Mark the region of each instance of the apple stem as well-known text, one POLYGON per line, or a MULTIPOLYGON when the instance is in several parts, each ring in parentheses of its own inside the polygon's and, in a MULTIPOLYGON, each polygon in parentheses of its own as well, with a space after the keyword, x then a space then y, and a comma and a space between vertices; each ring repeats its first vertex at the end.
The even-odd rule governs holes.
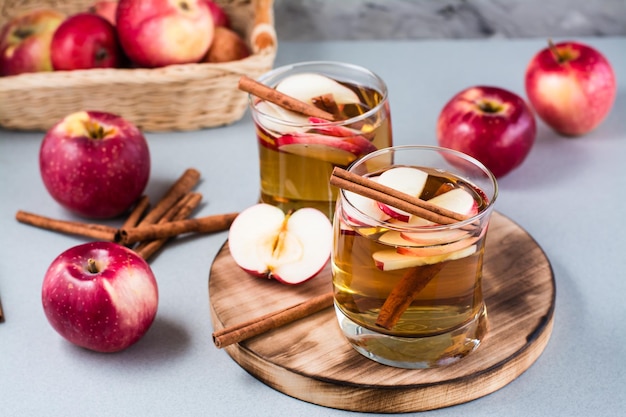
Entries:
POLYGON ((564 58, 559 52, 551 38, 549 38, 548 41, 548 46, 550 50, 559 63, 563 63, 565 60, 564 58))
POLYGON ((89 120, 84 122, 84 126, 90 139, 102 139, 109 135, 112 129, 107 129, 103 126, 93 121, 89 120))
POLYGON ((500 104, 492 102, 488 100, 481 100, 476 103, 480 110, 486 113, 497 113, 502 110, 502 106, 500 104))
POLYGON ((89 258, 87 262, 87 269, 90 273, 95 274, 99 272, 99 270, 96 264, 96 262, 93 258, 89 258))

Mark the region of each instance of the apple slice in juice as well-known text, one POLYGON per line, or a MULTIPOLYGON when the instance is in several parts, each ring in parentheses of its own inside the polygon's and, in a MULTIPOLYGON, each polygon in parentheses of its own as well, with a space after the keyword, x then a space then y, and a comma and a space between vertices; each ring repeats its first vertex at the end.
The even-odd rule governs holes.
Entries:
POLYGON ((279 151, 295 154, 325 161, 340 166, 347 166, 359 157, 368 153, 375 151, 376 147, 366 139, 359 136, 345 137, 336 137, 317 134, 301 134, 296 133, 284 135, 276 139, 276 144, 279 151))
POLYGON ((395 250, 391 249, 378 251, 372 254, 373 259, 377 268, 384 271, 387 271, 433 264, 459 259, 469 256, 475 253, 477 248, 475 244, 461 249, 447 253, 428 256, 418 256, 406 255, 399 253, 395 250))
MULTIPOLYGON (((378 182, 382 185, 389 187, 414 197, 420 197, 428 178, 428 174, 420 169, 409 167, 396 167, 383 172, 378 178, 378 182)), ((381 210, 390 216, 404 222, 408 222, 410 217, 410 213, 401 210, 379 202, 378 204, 381 210)))

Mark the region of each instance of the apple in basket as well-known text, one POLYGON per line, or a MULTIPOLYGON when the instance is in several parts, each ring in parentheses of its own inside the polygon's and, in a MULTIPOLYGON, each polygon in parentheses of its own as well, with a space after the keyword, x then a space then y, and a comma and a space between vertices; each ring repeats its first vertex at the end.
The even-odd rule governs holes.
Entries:
POLYGON ((203 60, 205 62, 214 63, 235 61, 248 57, 251 53, 250 49, 242 37, 238 33, 231 29, 221 26, 217 26, 214 30, 214 35, 212 43, 207 54, 203 60))
POLYGON ((52 65, 50 57, 50 45, 54 32, 65 18, 64 14, 53 10, 43 9, 38 9, 13 18, 6 22, 0 31, 0 76, 4 76, 43 71, 52 71, 52 65))
POLYGON ((228 242, 231 255, 236 264, 251 275, 263 278, 273 278, 284 284, 299 284, 316 276, 324 267, 330 258, 332 239, 332 226, 330 221, 321 211, 311 208, 302 208, 286 214, 278 207, 262 203, 252 206, 241 212, 230 226, 228 242))
POLYGON ((131 123, 119 116, 105 112, 91 111, 80 111, 67 116, 53 126, 45 135, 41 145, 39 157, 41 177, 47 190, 56 201, 69 210, 81 216, 92 218, 110 218, 123 214, 136 202, 143 192, 148 182, 150 171, 150 154, 147 142, 141 131, 131 123))
POLYGON ((77 14, 69 17, 59 26, 53 36, 51 44, 51 59, 54 70, 70 70, 100 68, 114 68, 121 67, 124 60, 124 56, 119 44, 115 27, 106 19, 96 14, 86 12, 77 14))
POLYGON ((199 62, 206 54, 212 42, 214 30, 213 18, 205 0, 120 0, 117 7, 116 22, 119 39, 123 49, 132 62, 138 66, 151 68, 169 65, 199 62))
POLYGON ((205 0, 206 3, 212 15, 213 21, 215 27, 223 27, 230 28, 231 26, 230 19, 221 6, 211 0, 205 0))
POLYGON ((158 286, 152 271, 146 261, 130 249, 112 242, 91 242, 72 247, 57 256, 46 271, 42 287, 42 303, 44 312, 49 322, 58 333, 73 344, 99 352, 116 352, 126 348, 140 340, 150 327, 156 315, 158 303, 158 286))
POLYGON ((87 10, 88 12, 96 14, 103 17, 108 20, 111 24, 116 25, 116 16, 118 1, 116 0, 101 0, 92 4, 87 10))

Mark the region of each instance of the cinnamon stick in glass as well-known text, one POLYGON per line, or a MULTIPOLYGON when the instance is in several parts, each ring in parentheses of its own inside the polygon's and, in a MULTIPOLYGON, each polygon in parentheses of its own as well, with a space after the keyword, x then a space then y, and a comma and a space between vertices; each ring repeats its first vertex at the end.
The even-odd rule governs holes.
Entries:
POLYGON ((402 315, 408 308, 413 301, 424 288, 439 272, 443 267, 444 262, 436 264, 416 267, 408 271, 396 285, 389 294, 380 310, 375 324, 385 329, 390 330, 396 325, 402 315))
POLYGON ((312 105, 289 96, 246 76, 242 76, 239 81, 238 88, 243 91, 255 96, 263 100, 270 102, 288 110, 307 116, 321 118, 330 121, 334 121, 334 115, 312 105))
POLYGON ((372 199, 431 221, 441 224, 451 224, 468 219, 469 217, 441 207, 437 206, 419 198, 415 197, 378 183, 367 178, 350 172, 335 166, 330 179, 330 184, 338 187, 372 199))
POLYGON ((16 214, 16 220, 22 223, 48 230, 62 233, 81 236, 97 240, 108 241, 113 241, 115 237, 116 228, 110 226, 98 224, 69 221, 55 219, 20 210, 16 214))
POLYGON ((330 292, 325 294, 317 296, 297 304, 278 311, 273 312, 221 330, 214 332, 212 336, 214 343, 217 348, 222 348, 234 344, 264 333, 300 319, 309 316, 333 305, 333 293, 330 292))
POLYGON ((239 213, 228 213, 195 218, 164 222, 156 224, 141 225, 136 227, 121 228, 115 235, 115 241, 120 244, 127 245, 142 241, 173 237, 181 234, 193 232, 200 233, 210 233, 227 230, 239 213))

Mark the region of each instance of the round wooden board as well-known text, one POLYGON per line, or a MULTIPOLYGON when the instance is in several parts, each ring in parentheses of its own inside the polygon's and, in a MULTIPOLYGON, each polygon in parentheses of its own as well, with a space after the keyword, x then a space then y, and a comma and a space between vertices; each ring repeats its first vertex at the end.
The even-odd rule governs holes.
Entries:
MULTIPOLYGON (((490 225, 485 255, 483 288, 488 312, 489 330, 488 336, 475 352, 455 364, 445 367, 421 370, 408 370, 381 365, 362 356, 350 346, 341 333, 332 308, 240 343, 225 347, 229 355, 248 372, 274 389, 301 400, 328 407, 354 411, 388 413, 423 411, 468 402, 498 390, 516 378, 532 365, 547 345, 552 330, 556 287, 550 263, 543 251, 529 234, 505 216, 494 212, 490 225)), ((215 258, 211 268, 209 283, 209 296, 213 327, 217 330, 297 303, 305 299, 331 290, 331 278, 329 265, 316 278, 296 286, 287 286, 272 280, 255 278, 242 271, 233 261, 226 243, 215 258)))

